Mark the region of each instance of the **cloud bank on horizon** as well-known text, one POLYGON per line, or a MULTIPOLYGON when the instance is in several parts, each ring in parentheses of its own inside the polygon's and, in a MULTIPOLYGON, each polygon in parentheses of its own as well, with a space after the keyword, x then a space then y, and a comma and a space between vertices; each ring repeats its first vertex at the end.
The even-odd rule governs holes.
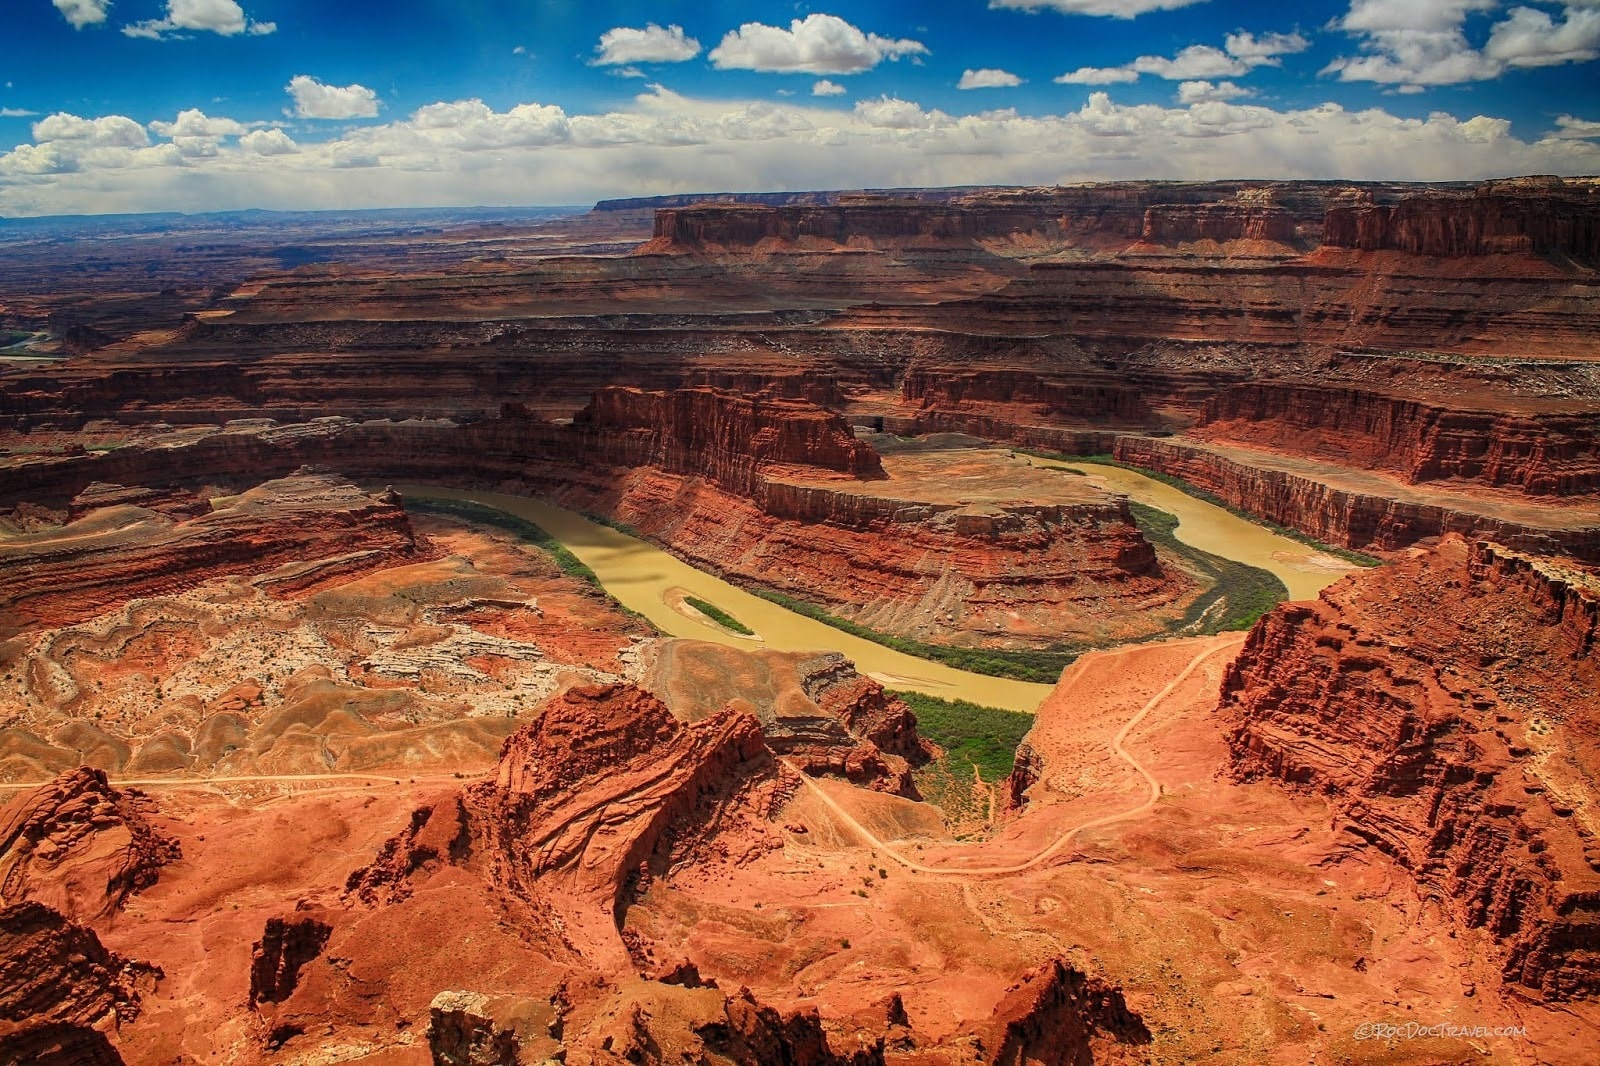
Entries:
POLYGON ((394 0, 382 10, 288 0, 13 0, 0 22, 14 43, 0 90, 0 215, 141 211, 561 203, 685 191, 1055 183, 1122 178, 1294 177, 1462 180, 1521 173, 1600 174, 1600 0, 1322 0, 1285 9, 1261 0, 963 0, 922 10, 881 0, 849 0, 797 15, 790 4, 741 3, 737 22, 716 15, 717 5, 629 2, 577 7, 511 0, 486 17, 477 6, 394 0))

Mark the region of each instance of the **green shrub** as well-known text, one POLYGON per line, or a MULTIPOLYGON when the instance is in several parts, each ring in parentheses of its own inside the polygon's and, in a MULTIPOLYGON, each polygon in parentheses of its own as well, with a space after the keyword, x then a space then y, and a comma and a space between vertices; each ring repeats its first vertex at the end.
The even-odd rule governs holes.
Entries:
POLYGON ((411 497, 404 500, 407 510, 422 514, 430 514, 491 527, 507 532, 546 553, 562 573, 588 583, 616 608, 653 630, 654 626, 642 615, 624 606, 606 591, 597 574, 546 530, 532 522, 492 507, 471 501, 436 498, 411 497))
POLYGON ((1010 776, 1018 746, 1033 724, 1035 716, 985 706, 964 700, 952 700, 916 692, 896 690, 892 693, 910 705, 917 717, 919 734, 933 741, 945 750, 948 764, 953 773, 970 774, 973 766, 986 783, 992 784, 1010 776))
POLYGON ((598 576, 553 536, 536 524, 492 507, 469 501, 437 498, 407 498, 404 505, 409 511, 445 516, 494 527, 517 536, 520 540, 534 545, 550 556, 563 573, 583 580, 598 588, 603 588, 598 576))
POLYGON ((1213 587, 1192 603, 1176 627, 1180 631, 1191 631, 1207 635, 1233 630, 1246 630, 1277 604, 1289 598, 1288 590, 1280 578, 1266 570, 1223 558, 1197 549, 1178 540, 1174 532, 1180 523, 1176 516, 1153 507, 1130 501, 1130 511, 1146 539, 1182 557, 1194 568, 1212 579, 1213 587), (1221 611, 1212 610, 1220 601, 1221 611))
POLYGON ((754 636, 754 631, 727 612, 705 600, 690 596, 686 596, 684 601, 696 610, 724 628, 737 634, 747 636, 754 636))

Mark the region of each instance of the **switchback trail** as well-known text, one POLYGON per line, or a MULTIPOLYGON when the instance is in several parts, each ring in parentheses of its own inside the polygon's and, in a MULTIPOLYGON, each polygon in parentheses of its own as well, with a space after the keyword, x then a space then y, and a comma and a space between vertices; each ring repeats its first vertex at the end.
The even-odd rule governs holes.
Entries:
POLYGON ((1083 832, 1144 815, 1153 809, 1161 793, 1160 783, 1149 770, 1123 747, 1128 736, 1196 670, 1209 659, 1224 652, 1236 652, 1245 637, 1241 633, 1238 639, 1197 654, 1184 669, 1128 719, 1112 740, 1112 751, 1142 776, 1149 791, 1144 801, 1134 808, 1082 822, 1065 830, 1047 847, 1023 862, 1006 866, 976 867, 931 867, 912 860, 878 837, 858 821, 811 778, 786 761, 785 765, 799 773, 804 784, 828 806, 832 812, 867 844, 911 871, 938 876, 997 876, 1019 873, 1042 864, 1065 849, 1083 832))

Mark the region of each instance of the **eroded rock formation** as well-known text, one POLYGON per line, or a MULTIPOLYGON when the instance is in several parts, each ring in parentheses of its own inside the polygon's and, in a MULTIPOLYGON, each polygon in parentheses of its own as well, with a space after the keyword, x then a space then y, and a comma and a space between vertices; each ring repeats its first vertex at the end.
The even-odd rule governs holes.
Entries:
POLYGON ((1392 855, 1416 877, 1419 891, 1442 901, 1462 927, 1485 930, 1502 956, 1504 977, 1553 998, 1599 993, 1600 847, 1592 820, 1596 722, 1600 717, 1600 580, 1574 565, 1545 562, 1490 544, 1449 538, 1434 552, 1332 585, 1317 602, 1283 605, 1259 623, 1224 683, 1222 708, 1237 775, 1270 779, 1325 794, 1346 831, 1392 855))
POLYGON ((48 784, 14 799, 0 813, 0 903, 40 902, 80 921, 104 917, 121 908, 129 896, 156 883, 162 866, 181 857, 180 845, 153 825, 154 806, 141 792, 112 788, 102 770, 83 766, 64 772, 48 784))
POLYGON ((40 902, 22 902, 0 908, 0 1060, 19 1063, 80 1064, 87 1066, 109 1066, 123 1062, 108 1036, 139 1016, 141 995, 150 993, 161 973, 108 951, 90 928, 77 924, 40 902))
POLYGON ((267 921, 261 938, 253 947, 250 971, 249 1003, 253 1006, 284 1001, 293 993, 301 970, 306 964, 318 957, 332 932, 332 927, 312 915, 299 915, 289 918, 272 918, 267 921))
POLYGON ((755 497, 761 493, 762 476, 796 468, 811 473, 827 470, 858 481, 885 477, 880 459, 870 446, 857 440, 842 418, 805 401, 748 399, 706 388, 676 390, 666 393, 616 387, 599 390, 573 421, 586 447, 609 464, 621 467, 652 466, 671 473, 700 475, 733 492, 755 497))
POLYGON ((473 788, 467 801, 481 845, 481 859, 492 882, 521 899, 545 901, 561 917, 567 939, 579 953, 615 971, 624 967, 623 942, 617 937, 617 914, 637 870, 648 867, 660 848, 679 855, 699 847, 758 850, 776 845, 762 823, 778 799, 777 774, 755 718, 729 709, 686 727, 653 695, 628 686, 572 689, 546 705, 538 721, 507 739, 496 781, 473 788), (715 838, 703 837, 698 828, 714 821, 720 829, 715 838))
POLYGON ((660 646, 646 683, 681 718, 693 722, 708 718, 727 706, 750 709, 759 720, 766 746, 806 773, 838 775, 862 787, 917 798, 911 770, 930 760, 932 747, 916 733, 916 716, 902 700, 887 693, 881 684, 860 674, 844 656, 736 650, 708 642, 675 639, 660 646))
POLYGON ((1140 1016, 1129 1009, 1120 990, 1083 973, 1057 958, 1028 973, 1008 992, 996 1010, 990 1037, 985 1042, 983 1061, 1002 1066, 1088 1066, 1095 1063, 1135 1063, 1145 1058, 1137 1049, 1151 1042, 1151 1036, 1140 1016))
POLYGON ((1238 385, 1220 391, 1209 399, 1194 434, 1203 438, 1281 448, 1288 443, 1295 453, 1395 472, 1410 484, 1447 479, 1511 488, 1531 496, 1589 496, 1600 489, 1600 412, 1577 409, 1539 417, 1445 406, 1363 389, 1332 389, 1287 383, 1238 385))
POLYGON ((424 553, 397 500, 366 494, 341 477, 306 472, 262 484, 205 513, 179 520, 132 504, 96 509, 66 526, 8 540, 0 550, 0 574, 5 592, 0 595, 0 624, 7 635, 27 626, 58 626, 96 615, 133 597, 169 593, 196 585, 220 574, 261 574, 288 568, 276 583, 282 589, 304 588, 321 580, 424 553))
POLYGON ((1328 211, 1323 240, 1329 246, 1373 251, 1390 250, 1439 257, 1477 256, 1512 253, 1558 254, 1594 263, 1600 261, 1600 206, 1592 192, 1568 191, 1560 181, 1489 182, 1472 195, 1407 197, 1392 205, 1364 203, 1336 206, 1328 211))
POLYGON ((1276 461, 1270 453, 1242 456, 1193 444, 1147 438, 1119 437, 1112 452, 1120 462, 1180 478, 1249 513, 1336 545, 1393 550, 1448 533, 1491 538, 1526 550, 1569 555, 1592 562, 1600 561, 1600 529, 1588 508, 1581 506, 1540 516, 1549 524, 1531 524, 1520 520, 1527 512, 1476 506, 1471 495, 1411 493, 1404 498, 1380 482, 1329 484, 1328 475, 1338 476, 1339 469, 1306 469, 1302 464, 1276 461))
POLYGON ((401 902, 441 867, 471 865, 501 892, 548 916, 551 935, 570 952, 612 973, 628 969, 628 951, 618 931, 618 916, 637 880, 699 849, 756 855, 778 843, 764 822, 786 793, 755 716, 728 709, 686 726, 656 696, 627 684, 571 688, 545 704, 538 718, 506 739, 495 780, 469 788, 460 799, 415 810, 408 828, 385 844, 373 863, 351 873, 346 891, 373 906, 401 902))

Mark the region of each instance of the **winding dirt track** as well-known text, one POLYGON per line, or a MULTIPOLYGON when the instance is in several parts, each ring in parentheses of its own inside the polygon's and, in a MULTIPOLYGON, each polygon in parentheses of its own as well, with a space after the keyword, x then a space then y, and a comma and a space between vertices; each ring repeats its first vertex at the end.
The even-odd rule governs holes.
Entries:
POLYGON ((1152 711, 1168 698, 1190 675, 1209 659, 1224 652, 1236 652, 1245 638, 1241 634, 1239 639, 1197 654, 1172 680, 1131 716, 1114 737, 1111 746, 1115 754, 1127 762, 1146 782, 1148 793, 1144 801, 1134 808, 1082 822, 1065 830, 1047 847, 1023 862, 1006 866, 976 867, 930 867, 908 858, 862 825, 811 778, 786 761, 785 765, 799 773, 804 784, 826 804, 835 815, 873 849, 884 854, 908 870, 938 876, 999 876, 1019 873, 1044 863, 1065 849, 1083 832, 1144 815, 1153 809, 1161 794, 1160 783, 1149 770, 1123 747, 1124 741, 1152 711))
MULTIPOLYGON (((1003 866, 950 868, 928 866, 910 859, 866 828, 805 773, 786 760, 781 760, 828 808, 866 844, 910 871, 936 876, 983 877, 1017 874, 1045 863, 1068 847, 1082 832, 1142 816, 1153 809, 1161 794, 1161 785, 1154 775, 1122 746, 1130 734, 1187 679, 1209 659, 1225 652, 1235 652, 1244 640, 1243 634, 1238 639, 1196 654, 1181 671, 1124 723, 1111 742, 1112 751, 1126 762, 1146 781, 1147 795, 1138 806, 1120 812, 1091 819, 1066 829, 1048 846, 1024 862, 1003 866)), ((163 787, 209 787, 230 783, 277 783, 343 781, 381 782, 395 785, 405 778, 414 782, 458 779, 456 774, 412 778, 389 775, 346 773, 291 775, 245 775, 204 778, 162 778, 118 779, 111 783, 118 786, 163 787)), ((0 791, 34 789, 47 782, 0 783, 0 791)), ((1128 648, 1109 653, 1113 655, 1136 648, 1128 648)))

